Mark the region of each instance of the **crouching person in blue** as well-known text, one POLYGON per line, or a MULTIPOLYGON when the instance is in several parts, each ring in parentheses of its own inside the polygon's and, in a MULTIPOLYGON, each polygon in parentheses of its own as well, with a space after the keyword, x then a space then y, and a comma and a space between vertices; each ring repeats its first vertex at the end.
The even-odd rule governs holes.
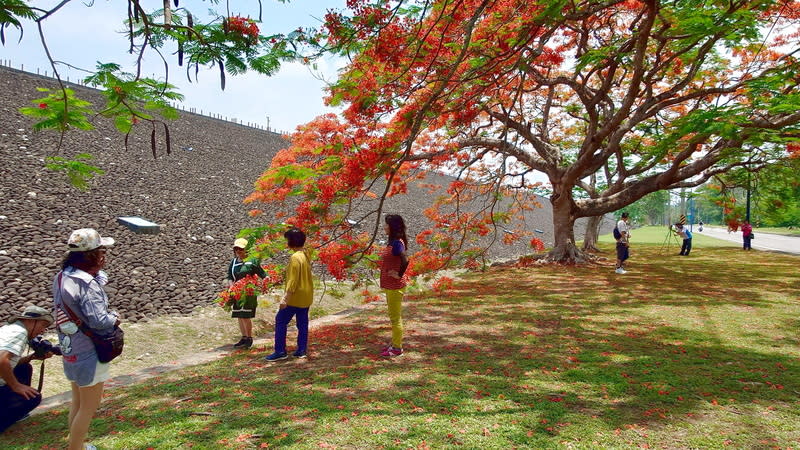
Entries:
POLYGON ((31 386, 33 368, 30 362, 33 359, 45 359, 51 357, 55 353, 49 351, 43 354, 35 353, 25 356, 29 349, 30 341, 41 334, 52 324, 54 319, 50 312, 43 308, 36 306, 28 306, 22 313, 12 317, 7 325, 0 327, 0 406, 0 434, 13 424, 26 416, 39 405, 42 399, 41 393, 31 386))

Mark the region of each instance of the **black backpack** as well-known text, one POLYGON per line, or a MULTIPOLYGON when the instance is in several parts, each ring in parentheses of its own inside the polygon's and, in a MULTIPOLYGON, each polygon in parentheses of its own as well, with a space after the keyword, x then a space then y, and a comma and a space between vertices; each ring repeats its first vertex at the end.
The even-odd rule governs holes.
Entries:
POLYGON ((620 240, 622 237, 621 233, 617 227, 616 226, 613 230, 613 235, 615 239, 616 240, 620 240))

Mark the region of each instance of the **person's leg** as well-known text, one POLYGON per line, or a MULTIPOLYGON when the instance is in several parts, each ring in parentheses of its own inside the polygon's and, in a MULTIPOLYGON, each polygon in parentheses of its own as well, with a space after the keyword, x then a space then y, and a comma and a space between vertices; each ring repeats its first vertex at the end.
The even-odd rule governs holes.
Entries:
MULTIPOLYGON (((0 433, 22 418, 29 413, 39 405, 42 399, 41 393, 32 398, 28 399, 14 392, 8 386, 4 385, 0 389, 0 423, 0 433)), ((13 370, 14 375, 18 381, 28 386, 32 385, 31 384, 33 369, 31 364, 19 364, 13 370)))
POLYGON ((402 349, 403 343, 403 333, 404 331, 402 317, 402 307, 403 293, 399 290, 391 290, 387 289, 383 291, 386 293, 389 317, 392 327, 392 347, 398 349, 402 349))
POLYGON ((297 346, 296 353, 303 354, 307 352, 309 321, 309 308, 296 308, 296 314, 295 314, 297 329, 298 327, 297 346))
POLYGON ((32 364, 28 363, 23 364, 19 364, 14 367, 13 372, 15 377, 19 382, 28 386, 31 386, 33 370, 32 364))
POLYGON ((30 399, 26 399, 22 396, 12 391, 9 387, 4 385, 0 387, 0 415, 0 433, 2 433, 9 427, 24 417, 33 410, 40 404, 42 398, 40 394, 30 399))
POLYGON ((240 331, 241 336, 243 337, 247 336, 245 334, 246 329, 245 328, 245 322, 244 324, 245 319, 240 317, 241 318, 237 318, 237 320, 240 331))
POLYGON ((685 244, 686 248, 685 255, 687 256, 689 255, 692 248, 692 238, 690 238, 685 240, 685 244))
POLYGON ((276 315, 275 322, 274 351, 276 353, 286 353, 286 338, 288 325, 294 314, 291 307, 287 307, 279 309, 276 315))
POLYGON ((104 383, 100 382, 92 386, 84 387, 79 387, 80 403, 80 408, 71 422, 69 437, 69 450, 81 450, 84 445, 90 423, 101 401, 104 383))
POLYGON ((0 404, 5 405, 0 411, 0 433, 2 433, 16 421, 14 417, 14 411, 6 407, 14 401, 14 396, 18 396, 18 394, 14 393, 7 385, 0 386, 0 404))
POLYGON ((248 318, 244 318, 242 319, 241 319, 243 323, 243 336, 244 336, 248 338, 252 338, 252 319, 248 318))
POLYGON ((618 243, 617 247, 618 269, 624 271, 624 267, 625 263, 629 256, 629 247, 623 243, 618 243))
POLYGON ((244 319, 238 316, 237 320, 237 324, 240 331, 240 333, 241 337, 239 341, 234 344, 234 347, 239 347, 245 342, 246 338, 245 332, 246 332, 244 321, 244 319))
POLYGON ((68 417, 68 429, 72 429, 72 424, 77 413, 81 406, 80 395, 80 388, 75 382, 71 382, 71 386, 72 400, 70 405, 70 409, 68 417))

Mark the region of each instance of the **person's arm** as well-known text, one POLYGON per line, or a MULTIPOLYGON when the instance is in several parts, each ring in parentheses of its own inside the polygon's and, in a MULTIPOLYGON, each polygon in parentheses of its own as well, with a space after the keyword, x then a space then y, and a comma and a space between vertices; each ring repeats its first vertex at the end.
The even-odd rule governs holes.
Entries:
MULTIPOLYGON (((0 353, 0 375, 10 389, 23 397, 27 400, 36 397, 39 393, 35 389, 22 383, 15 377, 11 363, 12 353, 3 349, 0 353)), ((23 362, 24 357, 20 359, 19 363, 27 363, 31 359, 28 357, 27 361, 23 362)))
POLYGON ((400 256, 401 256, 401 264, 399 269, 398 278, 402 278, 403 277, 405 272, 409 265, 409 261, 407 257, 405 250, 400 256))
POLYGON ((267 276, 265 271, 261 265, 261 261, 255 258, 247 262, 248 266, 248 274, 254 274, 258 276, 263 279, 267 276))
POLYGON ((286 272, 285 292, 284 297, 280 305, 280 308, 284 308, 288 303, 288 301, 291 296, 297 289, 300 279, 300 274, 301 264, 297 260, 293 254, 290 258, 289 265, 286 272))
POLYGON ((85 295, 82 301, 78 302, 78 306, 86 319, 86 325, 90 328, 96 330, 109 330, 120 322, 116 314, 108 311, 107 302, 98 284, 96 288, 91 282, 85 291, 85 295))
POLYGON ((233 260, 231 260, 228 265, 226 272, 226 276, 223 282, 223 286, 225 287, 229 287, 233 284, 234 280, 233 273, 232 274, 233 268, 233 260))
POLYGON ((389 271, 388 274, 393 277, 399 279, 403 277, 404 273, 407 268, 409 264, 405 249, 405 244, 401 240, 397 240, 392 243, 392 255, 401 257, 401 263, 398 271, 392 270, 389 271))

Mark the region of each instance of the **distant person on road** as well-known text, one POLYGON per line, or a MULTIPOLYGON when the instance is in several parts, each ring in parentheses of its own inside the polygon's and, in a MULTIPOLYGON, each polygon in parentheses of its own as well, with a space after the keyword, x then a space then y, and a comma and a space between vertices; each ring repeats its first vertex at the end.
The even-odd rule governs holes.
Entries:
POLYGON ((305 358, 307 354, 309 318, 309 311, 313 301, 314 288, 310 261, 310 257, 304 247, 306 239, 305 233, 297 228, 292 228, 284 233, 288 248, 293 251, 285 275, 285 293, 278 310, 275 319, 274 352, 265 358, 269 363, 289 358, 285 347, 288 325, 294 316, 298 332, 296 349, 292 356, 296 358, 305 358))
POLYGON ((395 357, 403 354, 403 339, 404 329, 402 315, 403 290, 406 285, 402 278, 409 263, 406 253, 408 242, 406 234, 406 226, 402 217, 398 215, 390 214, 385 217, 384 229, 387 234, 387 245, 382 252, 380 258, 380 286, 386 295, 388 311, 392 329, 391 343, 382 349, 381 356, 386 357, 395 357))
POLYGON ((617 233, 615 233, 616 243, 616 252, 617 256, 615 273, 620 274, 624 274, 628 272, 624 269, 625 262, 629 257, 629 248, 630 228, 628 224, 629 219, 629 215, 627 212, 623 212, 620 219, 616 224, 617 233))
POLYGON ((684 256, 689 256, 692 246, 692 233, 680 223, 676 223, 675 226, 676 232, 683 241, 681 250, 679 255, 684 256))
POLYGON ((698 231, 701 232, 703 231, 703 226, 704 224, 701 220, 698 224, 699 226, 698 231))
MULTIPOLYGON (((243 238, 239 238, 234 241, 233 248, 234 257, 229 264, 226 281, 227 285, 229 286, 245 277, 249 275, 256 275, 262 278, 266 277, 266 273, 261 266, 259 260, 255 258, 246 259, 246 249, 248 244, 248 240, 243 238)), ((233 345, 236 348, 248 349, 253 345, 252 328, 252 318, 256 316, 257 298, 256 294, 250 295, 242 294, 240 298, 233 307, 231 313, 231 317, 238 319, 238 323, 241 334, 241 339, 233 345)))
POLYGON ((747 220, 742 224, 741 228, 743 239, 743 250, 752 250, 751 243, 754 236, 752 230, 751 224, 747 220))

